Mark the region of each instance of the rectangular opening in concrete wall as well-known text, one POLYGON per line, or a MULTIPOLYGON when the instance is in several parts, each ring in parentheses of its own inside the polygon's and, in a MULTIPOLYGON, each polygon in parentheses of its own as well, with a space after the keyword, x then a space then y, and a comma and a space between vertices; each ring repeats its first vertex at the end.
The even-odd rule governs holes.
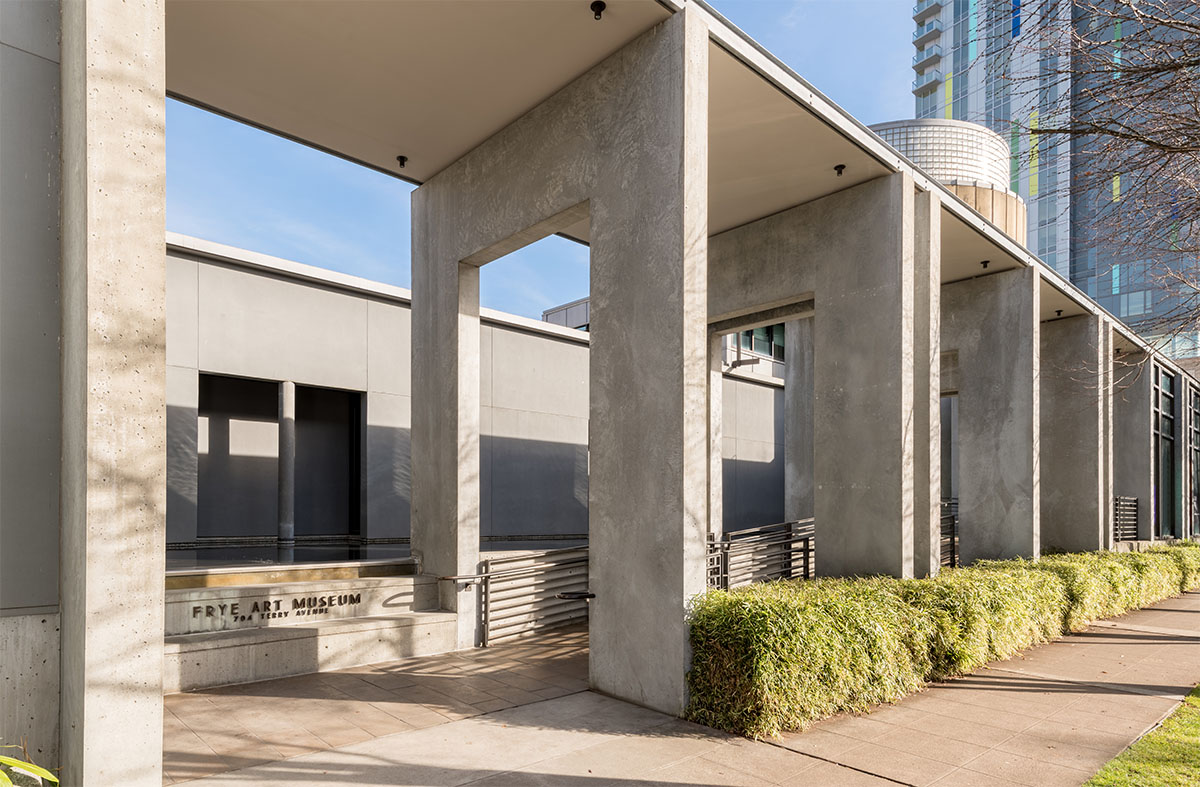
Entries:
POLYGON ((785 510, 784 432, 786 331, 784 323, 753 326, 723 337, 721 346, 723 375, 722 406, 722 527, 725 533, 784 522, 787 517, 785 510))
POLYGON ((167 557, 168 569, 175 571, 295 563, 315 563, 406 558, 409 553, 408 538, 365 539, 363 525, 365 505, 364 458, 365 401, 363 392, 300 385, 294 386, 294 455, 290 496, 285 482, 288 452, 280 431, 284 413, 283 382, 210 374, 199 374, 196 434, 196 516, 191 531, 183 520, 172 523, 167 557), (291 499, 294 546, 281 539, 287 510, 280 508, 284 499, 291 499))
POLYGON ((199 379, 199 398, 197 444, 198 472, 197 541, 220 542, 275 537, 278 521, 278 469, 279 465, 278 384, 266 381, 200 374, 199 379))
POLYGON ((295 531, 297 540, 327 538, 334 542, 345 542, 360 533, 361 441, 360 413, 362 397, 359 393, 304 386, 296 386, 295 531))
POLYGON ((588 534, 589 305, 590 250, 587 246, 553 234, 483 266, 480 271, 480 304, 543 322, 546 330, 525 329, 517 322, 488 320, 485 312, 481 327, 480 546, 487 552, 568 547, 586 543, 588 534))

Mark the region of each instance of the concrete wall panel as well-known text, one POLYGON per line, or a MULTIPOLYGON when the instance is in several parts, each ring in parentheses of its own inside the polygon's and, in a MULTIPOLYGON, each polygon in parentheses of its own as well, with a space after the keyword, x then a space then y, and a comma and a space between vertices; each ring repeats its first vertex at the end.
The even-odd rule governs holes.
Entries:
POLYGON ((411 396, 411 310, 406 305, 368 300, 366 305, 368 322, 367 345, 367 363, 368 391, 407 396, 411 396))
MULTIPOLYGON (((4 697, 0 704, 0 734, 5 745, 19 744, 23 740, 27 741, 30 755, 34 762, 45 767, 58 767, 59 733, 59 658, 60 638, 58 613, 50 612, 44 614, 0 616, 0 684, 4 697)), ((7 756, 20 756, 19 752, 5 750, 7 756)))
POLYGON ((198 346, 199 342, 199 269, 204 266, 193 259, 168 254, 166 259, 168 324, 167 329, 167 365, 195 369, 199 368, 198 346))
MULTIPOLYGON (((0 44, 4 44, 53 63, 58 63, 60 58, 59 35, 59 3, 55 0, 4 0, 0 5, 0 44)), ((48 108, 57 102, 43 101, 48 108)))
MULTIPOLYGON (((196 369, 168 365, 167 370, 167 542, 193 541, 197 535, 198 489, 198 436, 199 376, 196 369)), ((168 310, 168 326, 175 316, 168 310)), ((168 300, 170 303, 170 280, 168 276, 168 300)))
MULTIPOLYGON (((38 610, 58 604, 60 391, 59 304, 59 67, 45 56, 57 57, 57 19, 44 19, 30 3, 0 4, 0 160, 0 608, 38 610), (43 57, 25 51, 47 50, 43 57)), ((46 3, 51 12, 57 4, 46 3)))
MULTIPOLYGON (((411 401, 409 397, 382 393, 368 393, 366 398, 367 418, 366 446, 367 450, 367 537, 374 538, 408 537, 411 492, 410 423, 411 401)), ((399 354, 407 360, 407 352, 399 354)))
POLYGON ((1143 352, 1123 354, 1114 358, 1113 385, 1113 414, 1114 428, 1113 451, 1113 496, 1135 497, 1138 501, 1138 526, 1140 539, 1151 539, 1153 531, 1153 504, 1152 363, 1143 352))
POLYGON ((1043 550, 1094 551, 1108 547, 1106 524, 1112 504, 1112 491, 1107 482, 1107 435, 1105 429, 1105 400, 1110 396, 1106 366, 1111 363, 1102 334, 1112 330, 1098 317, 1087 315, 1045 322, 1041 326, 1040 424, 1041 542, 1043 550))
POLYGON ((548 342, 542 337, 511 330, 505 330, 484 326, 484 334, 490 333, 490 365, 481 385, 491 387, 490 403, 494 408, 537 412, 583 418, 588 415, 588 391, 589 351, 586 345, 563 342, 548 342))
POLYGON ((204 265, 199 270, 199 367, 202 371, 275 380, 289 379, 299 384, 358 390, 367 390, 367 347, 363 339, 367 332, 367 303, 316 287, 295 289, 284 280, 215 265, 204 265))

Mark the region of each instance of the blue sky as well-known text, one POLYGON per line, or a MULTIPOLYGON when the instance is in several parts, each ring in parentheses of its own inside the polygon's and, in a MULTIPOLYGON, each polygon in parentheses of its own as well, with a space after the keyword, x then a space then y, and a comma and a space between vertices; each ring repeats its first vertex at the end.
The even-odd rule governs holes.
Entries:
MULTIPOLYGON (((404 287, 410 285, 409 184, 171 100, 167 108, 167 228, 174 231, 404 287)), ((911 2, 907 0, 710 0, 710 4, 843 107, 867 124, 913 116, 910 60, 911 2)), ((544 309, 588 295, 588 249, 560 238, 548 238, 482 268, 481 301, 484 306, 538 319, 544 309)))

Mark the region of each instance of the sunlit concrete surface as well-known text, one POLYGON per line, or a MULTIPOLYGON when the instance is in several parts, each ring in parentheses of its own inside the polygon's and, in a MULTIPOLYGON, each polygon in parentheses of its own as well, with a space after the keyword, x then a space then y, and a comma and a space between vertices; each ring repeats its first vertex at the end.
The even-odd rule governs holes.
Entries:
MULTIPOLYGON (((960 678, 935 685, 892 706, 884 706, 867 715, 837 717, 776 741, 752 742, 593 693, 581 692, 488 713, 465 710, 471 705, 435 706, 428 713, 457 720, 377 736, 358 731, 361 741, 337 747, 313 745, 313 753, 224 772, 201 780, 209 785, 549 785, 575 787, 681 784, 706 785, 990 785, 1004 787, 1082 784, 1102 766, 1172 711, 1200 679, 1200 593, 1193 592, 1117 618, 960 678)), ((579 659, 581 644, 568 638, 537 638, 472 657, 457 657, 464 668, 474 661, 477 672, 499 668, 498 681, 528 669, 504 665, 533 658, 543 647, 560 655, 542 661, 540 668, 579 659)), ((245 717, 252 728, 270 727, 271 713, 245 717)), ((335 723, 331 712, 323 715, 331 736, 352 728, 335 723)), ((293 679, 314 682, 348 680, 336 674, 293 679)), ((416 659, 399 675, 420 676, 416 659)), ((312 714, 326 701, 313 699, 307 705, 312 714)), ((167 773, 174 761, 168 733, 167 773)), ((453 695, 455 683, 447 680, 439 687, 453 695)), ((245 751, 244 763, 265 757, 245 751)))

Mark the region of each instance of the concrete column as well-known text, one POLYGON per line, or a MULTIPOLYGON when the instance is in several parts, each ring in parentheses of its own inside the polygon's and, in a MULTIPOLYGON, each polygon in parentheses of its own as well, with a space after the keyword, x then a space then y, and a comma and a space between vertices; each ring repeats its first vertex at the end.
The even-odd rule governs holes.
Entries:
POLYGON ((1039 399, 1040 301, 1038 272, 1031 268, 1021 268, 945 285, 941 293, 942 350, 958 352, 958 396, 960 549, 964 565, 981 558, 1036 557, 1039 553, 1039 399))
POLYGON ((814 450, 813 397, 814 393, 813 320, 810 318, 785 322, 785 342, 786 352, 784 372, 785 377, 784 398, 784 468, 785 518, 790 521, 814 516, 814 486, 813 482, 814 450))
POLYGON ((1098 550, 1107 547, 1107 524, 1113 504, 1107 467, 1109 438, 1105 431, 1106 401, 1109 397, 1106 368, 1112 362, 1105 352, 1104 334, 1112 332, 1099 316, 1083 315, 1042 323, 1040 401, 1041 540, 1043 549, 1074 551, 1098 550))
MULTIPOLYGON (((439 217, 431 211, 420 189, 413 196, 413 341, 412 518, 412 551, 422 562, 422 573, 443 576, 471 574, 478 570, 480 529, 480 372, 479 267, 454 261, 431 264, 423 256, 433 254, 434 235, 439 217)), ((478 640, 477 590, 474 585, 447 581, 440 584, 441 608, 458 612, 458 648, 473 647, 478 640)))
POLYGON ((165 90, 164 11, 161 0, 78 0, 62 4, 63 197, 62 210, 62 369, 61 718, 62 783, 72 785, 161 785, 166 470, 165 295, 164 222, 165 180, 165 90))
POLYGON ((597 595, 590 621, 591 683, 596 689, 668 713, 681 714, 687 706, 686 674, 691 664, 685 611, 690 600, 705 589, 705 536, 709 519, 710 430, 707 298, 708 31, 699 15, 686 10, 666 22, 639 60, 639 86, 631 91, 644 140, 637 148, 648 153, 633 166, 639 177, 606 182, 592 200, 590 421, 592 457, 589 493, 592 586, 597 595))
POLYGON ((817 543, 822 574, 839 575, 881 573, 910 578, 914 572, 914 272, 914 186, 909 176, 898 173, 841 193, 847 201, 824 217, 823 235, 841 237, 869 216, 870 230, 844 239, 851 264, 832 265, 833 260, 822 260, 817 279, 814 322, 814 470, 817 543))
POLYGON ((708 353, 709 370, 708 379, 708 398, 709 432, 708 450, 709 466, 707 483, 709 495, 708 508, 709 525, 708 532, 716 538, 723 534, 723 513, 724 509, 723 490, 723 427, 724 415, 722 394, 724 385, 724 350, 729 336, 715 333, 710 334, 708 353))
POLYGON ((941 423, 940 411, 941 333, 940 301, 941 281, 941 200, 934 192, 922 192, 915 197, 914 241, 913 372, 914 509, 913 529, 914 574, 919 577, 936 575, 940 567, 941 423))
POLYGON ((278 526, 277 533, 280 562, 290 562, 294 557, 295 535, 295 483, 296 461, 296 384, 292 381, 280 381, 279 386, 278 431, 278 526))
POLYGON ((1113 413, 1114 429, 1113 452, 1113 495, 1138 498, 1138 537, 1144 541, 1153 537, 1153 479, 1152 386, 1153 371, 1152 362, 1143 351, 1114 354, 1113 369, 1113 413))

